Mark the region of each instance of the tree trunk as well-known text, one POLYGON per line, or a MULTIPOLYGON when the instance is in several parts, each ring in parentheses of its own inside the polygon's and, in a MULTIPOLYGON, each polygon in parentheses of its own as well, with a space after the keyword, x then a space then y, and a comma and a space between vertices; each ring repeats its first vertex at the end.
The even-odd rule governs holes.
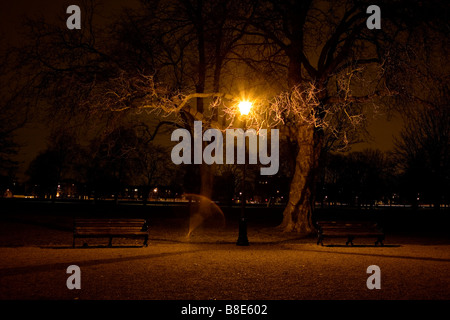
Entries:
POLYGON ((315 183, 322 144, 322 138, 315 130, 312 126, 305 126, 300 128, 297 134, 297 140, 299 148, 296 158, 296 162, 293 179, 290 186, 289 199, 288 203, 283 213, 283 220, 280 226, 285 232, 297 232, 302 235, 310 235, 316 231, 312 222, 312 214, 314 209, 315 193, 315 183))
MULTIPOLYGON (((146 206, 147 205, 150 192, 150 185, 148 182, 147 185, 144 186, 143 191, 143 202, 142 200, 143 206, 146 206)), ((149 180, 150 182, 150 179, 149 180)))

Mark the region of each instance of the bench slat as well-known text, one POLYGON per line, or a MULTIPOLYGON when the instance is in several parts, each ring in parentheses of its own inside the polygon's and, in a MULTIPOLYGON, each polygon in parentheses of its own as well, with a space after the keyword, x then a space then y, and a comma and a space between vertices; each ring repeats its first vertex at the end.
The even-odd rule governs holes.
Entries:
POLYGON ((75 219, 75 223, 112 223, 143 223, 146 221, 144 220, 98 220, 88 221, 90 220, 76 221, 75 219))
POLYGON ((125 231, 129 230, 140 231, 144 231, 146 230, 142 228, 142 226, 136 228, 120 227, 122 228, 113 227, 97 227, 93 228, 89 227, 83 228, 77 228, 74 230, 93 230, 91 231, 100 230, 98 231, 105 230, 121 230, 125 231))
POLYGON ((134 222, 129 222, 123 221, 123 222, 105 221, 100 221, 98 222, 75 222, 76 225, 103 225, 107 224, 120 225, 142 225, 145 221, 134 222))
POLYGON ((130 233, 126 234, 120 233, 99 233, 97 232, 91 233, 87 232, 89 233, 77 233, 77 236, 90 236, 109 237, 122 237, 131 236, 143 236, 147 234, 143 233, 130 233))
POLYGON ((141 221, 115 221, 106 220, 102 221, 75 221, 75 224, 78 225, 103 225, 107 224, 122 225, 137 225, 145 223, 145 220, 141 221))
POLYGON ((334 232, 335 233, 331 232, 327 233, 324 233, 321 235, 326 236, 345 236, 343 237, 352 236, 372 236, 383 235, 383 233, 379 232, 367 233, 369 232, 334 232))
POLYGON ((78 231, 74 233, 77 234, 120 234, 147 234, 147 232, 141 231, 132 230, 128 231, 110 230, 87 230, 85 231, 78 231))

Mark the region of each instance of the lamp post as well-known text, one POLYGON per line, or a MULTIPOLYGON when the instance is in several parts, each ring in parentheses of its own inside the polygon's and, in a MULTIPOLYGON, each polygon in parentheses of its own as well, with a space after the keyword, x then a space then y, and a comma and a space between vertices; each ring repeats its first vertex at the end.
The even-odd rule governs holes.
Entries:
MULTIPOLYGON (((246 190, 245 186, 246 174, 246 157, 244 157, 243 171, 242 186, 241 209, 239 224, 239 235, 237 240, 236 245, 241 246, 248 246, 249 242, 247 236, 247 224, 245 211, 246 199, 246 190)), ((251 111, 252 103, 247 101, 241 101, 238 106, 242 117, 244 134, 244 151, 246 148, 245 132, 246 130, 246 120, 245 116, 251 111)))

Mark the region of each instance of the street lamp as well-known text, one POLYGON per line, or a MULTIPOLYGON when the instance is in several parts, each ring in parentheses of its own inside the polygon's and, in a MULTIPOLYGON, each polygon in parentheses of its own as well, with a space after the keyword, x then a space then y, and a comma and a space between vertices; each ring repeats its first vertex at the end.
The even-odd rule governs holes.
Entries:
MULTIPOLYGON (((241 211, 239 223, 239 235, 237 240, 236 245, 241 246, 248 246, 249 242, 247 236, 247 225, 245 212, 246 198, 246 190, 245 186, 246 174, 246 159, 244 158, 243 170, 242 187, 241 207, 241 211)), ((244 151, 246 148, 245 132, 246 130, 246 117, 249 113, 252 107, 252 103, 248 101, 241 101, 238 105, 240 113, 242 117, 243 122, 244 138, 244 151)))
POLYGON ((251 109, 252 105, 252 103, 248 101, 241 101, 238 106, 240 111, 241 115, 245 116, 248 115, 251 109))

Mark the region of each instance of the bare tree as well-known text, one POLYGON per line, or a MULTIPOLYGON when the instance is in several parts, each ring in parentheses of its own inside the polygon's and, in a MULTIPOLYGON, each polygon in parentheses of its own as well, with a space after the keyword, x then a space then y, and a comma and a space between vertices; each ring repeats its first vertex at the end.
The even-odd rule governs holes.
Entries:
POLYGON ((17 71, 14 67, 17 63, 17 57, 4 37, 0 36, 0 81, 1 85, 0 90, 0 186, 0 193, 2 196, 5 190, 12 189, 17 181, 17 172, 20 164, 20 160, 17 156, 22 146, 16 140, 18 130, 24 127, 33 115, 30 109, 34 106, 33 101, 26 94, 29 88, 29 84, 27 75, 17 71))
POLYGON ((450 187, 450 111, 447 104, 439 108, 433 109, 429 108, 421 111, 410 117, 399 137, 396 139, 395 148, 399 166, 402 171, 408 198, 415 204, 417 198, 433 203, 435 209, 439 210, 440 206, 443 202, 445 197, 448 202, 448 191, 450 187))
POLYGON ((143 188, 143 204, 146 205, 150 194, 152 186, 165 185, 169 185, 177 169, 174 164, 170 160, 170 150, 166 147, 153 143, 153 136, 149 134, 149 127, 145 124, 135 127, 139 140, 137 147, 135 159, 135 171, 136 179, 143 188))
POLYGON ((314 231, 311 218, 315 200, 314 187, 323 150, 339 144, 344 147, 357 137, 365 120, 364 102, 375 102, 378 97, 392 94, 384 85, 381 78, 383 57, 379 56, 372 43, 366 25, 366 8, 360 2, 346 1, 337 2, 321 1, 264 1, 259 3, 249 36, 253 39, 259 54, 257 60, 252 52, 246 58, 245 53, 238 53, 255 71, 262 62, 266 72, 281 74, 285 78, 283 92, 277 95, 270 105, 271 125, 285 128, 284 132, 297 145, 296 164, 287 205, 281 227, 287 231, 295 231, 307 235, 314 231))
POLYGON ((80 163, 79 154, 83 151, 78 143, 76 138, 70 130, 64 129, 57 131, 53 131, 49 138, 47 149, 42 152, 31 162, 27 171, 29 178, 29 183, 33 185, 38 185, 40 190, 40 196, 47 195, 51 200, 53 204, 57 197, 58 187, 64 180, 78 177, 77 170, 80 169, 76 166, 80 163))

